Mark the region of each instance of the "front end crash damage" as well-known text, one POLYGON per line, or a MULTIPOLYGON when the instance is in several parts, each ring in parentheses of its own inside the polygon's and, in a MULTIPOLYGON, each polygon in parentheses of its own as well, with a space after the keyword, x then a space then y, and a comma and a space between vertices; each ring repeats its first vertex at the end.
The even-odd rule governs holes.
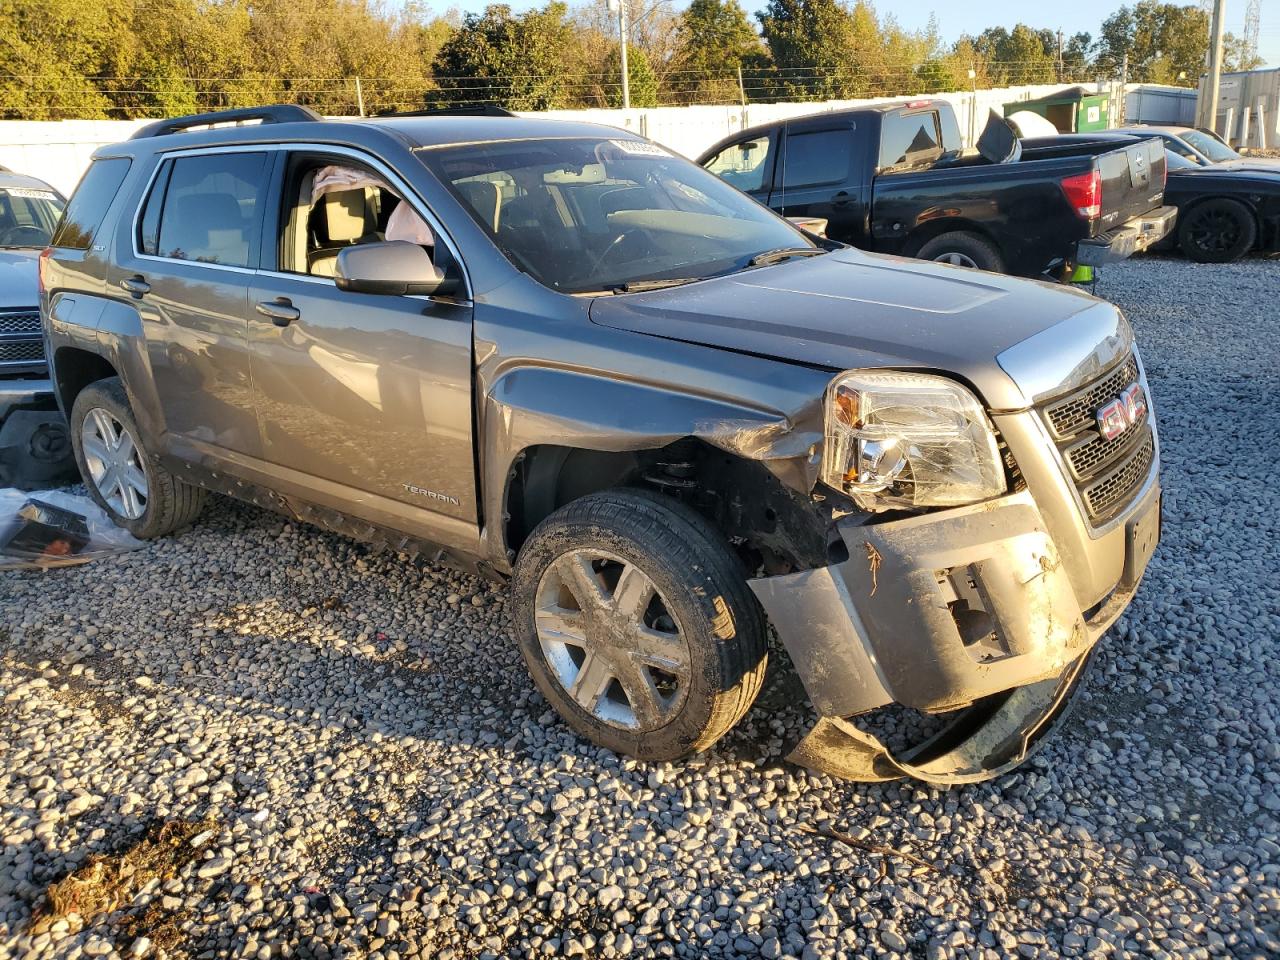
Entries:
MULTIPOLYGON (((1064 714, 1088 665, 1093 646, 1132 598, 1145 564, 1128 566, 1133 573, 1087 615, 1078 604, 1068 575, 1031 495, 1025 491, 973 506, 877 524, 846 520, 838 526, 850 559, 828 567, 750 581, 787 649, 821 720, 788 758, 810 769, 853 780, 880 781, 907 776, 940 785, 991 779, 1024 761, 1064 714), (897 755, 848 719, 894 703, 930 713, 952 713, 945 727, 929 740, 897 755)), ((1154 488, 1134 515, 1158 508, 1159 489, 1154 488)))

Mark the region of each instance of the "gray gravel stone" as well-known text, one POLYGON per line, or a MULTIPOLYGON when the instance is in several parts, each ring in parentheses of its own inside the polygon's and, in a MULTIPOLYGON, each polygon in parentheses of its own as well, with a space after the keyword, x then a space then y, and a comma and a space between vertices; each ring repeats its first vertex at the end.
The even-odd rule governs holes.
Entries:
POLYGON ((900 953, 944 957, 1127 955, 1264 957, 1280 955, 1280 657, 1280 511, 1274 456, 1280 445, 1279 265, 1259 260, 1222 267, 1151 258, 1106 269, 1096 289, 1126 310, 1140 341, 1160 424, 1165 488, 1164 539, 1135 602, 1100 646, 1077 708, 1033 760, 1000 781, 941 791, 909 783, 845 784, 793 768, 780 759, 812 720, 795 677, 776 661, 760 703, 717 747, 686 763, 651 765, 616 756, 574 738, 530 686, 512 641, 506 590, 451 571, 408 561, 230 501, 215 501, 194 528, 117 559, 44 573, 0 573, 0 957, 128 955, 123 922, 153 906, 177 920, 187 956, 411 957, 612 956, 819 958, 900 953), (139 839, 154 819, 213 819, 195 862, 111 916, 31 935, 30 915, 51 880, 139 839), (938 873, 797 830, 821 824, 925 858, 938 873))

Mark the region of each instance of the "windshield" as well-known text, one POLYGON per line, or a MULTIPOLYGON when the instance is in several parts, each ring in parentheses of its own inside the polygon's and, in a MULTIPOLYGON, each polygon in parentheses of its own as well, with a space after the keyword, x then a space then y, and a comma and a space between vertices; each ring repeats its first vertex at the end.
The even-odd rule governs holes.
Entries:
POLYGON ((58 220, 65 204, 57 194, 49 189, 9 187, 0 189, 0 248, 42 248, 49 245, 54 227, 58 220))
POLYGON ((567 293, 611 291, 642 281, 699 279, 748 267, 759 254, 786 248, 818 249, 797 229, 702 168, 649 142, 623 139, 566 138, 483 143, 424 149, 419 154, 516 266, 552 289, 567 293))
POLYGON ((1190 130, 1181 134, 1182 138, 1198 151, 1214 162, 1225 162, 1240 159, 1240 155, 1231 148, 1212 136, 1201 131, 1195 130, 1190 130))
POLYGON ((1167 169, 1170 171, 1193 169, 1200 169, 1199 164, 1169 149, 1166 149, 1166 157, 1167 169))

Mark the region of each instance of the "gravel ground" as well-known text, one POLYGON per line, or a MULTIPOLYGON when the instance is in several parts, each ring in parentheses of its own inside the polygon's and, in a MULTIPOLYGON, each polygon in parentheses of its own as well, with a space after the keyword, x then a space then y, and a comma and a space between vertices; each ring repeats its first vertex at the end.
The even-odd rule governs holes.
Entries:
POLYGON ((1163 432, 1166 534, 1137 601, 1104 643, 1074 716, 1027 766, 997 782, 943 792, 906 783, 871 786, 836 782, 789 766, 779 759, 807 721, 793 676, 776 670, 757 709, 715 750, 684 765, 640 765, 577 741, 534 694, 512 643, 504 590, 451 572, 419 567, 245 506, 219 501, 193 530, 115 561, 42 574, 6 574, 0 587, 0 956, 366 956, 392 958, 557 955, 1031 957, 1035 955, 1280 956, 1280 658, 1280 512, 1273 475, 1280 434, 1279 267, 1268 260, 1213 267, 1155 258, 1107 270, 1097 290, 1126 309, 1142 341, 1163 432), (124 910, 84 922, 31 923, 46 887, 96 854, 122 852, 162 820, 213 821, 172 879, 151 882, 124 910), (933 869, 848 847, 805 828, 832 829, 922 857, 933 869))

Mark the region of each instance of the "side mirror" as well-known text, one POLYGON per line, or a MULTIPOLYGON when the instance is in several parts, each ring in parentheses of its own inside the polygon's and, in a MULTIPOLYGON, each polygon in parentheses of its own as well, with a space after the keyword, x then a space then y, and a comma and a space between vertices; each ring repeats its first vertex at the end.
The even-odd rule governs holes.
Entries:
POLYGON ((407 241, 388 241, 353 246, 343 249, 338 255, 335 267, 335 283, 340 289, 364 293, 390 295, 448 295, 457 289, 459 280, 445 275, 434 263, 423 247, 407 241))

